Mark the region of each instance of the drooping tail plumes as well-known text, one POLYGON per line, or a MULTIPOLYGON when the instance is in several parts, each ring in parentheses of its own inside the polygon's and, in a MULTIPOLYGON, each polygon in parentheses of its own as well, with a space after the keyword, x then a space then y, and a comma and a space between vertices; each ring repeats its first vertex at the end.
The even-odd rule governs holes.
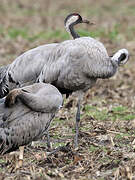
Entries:
POLYGON ((8 94, 9 90, 8 91, 8 86, 6 80, 6 73, 8 69, 9 65, 4 66, 0 67, 0 98, 2 98, 8 94))
POLYGON ((0 79, 0 98, 1 98, 5 97, 8 93, 9 92, 8 85, 6 83, 6 76, 2 79, 0 79))
POLYGON ((117 62, 119 66, 120 65, 123 65, 124 64, 128 61, 129 57, 129 53, 127 49, 120 49, 119 51, 115 53, 111 59, 113 61, 117 62))

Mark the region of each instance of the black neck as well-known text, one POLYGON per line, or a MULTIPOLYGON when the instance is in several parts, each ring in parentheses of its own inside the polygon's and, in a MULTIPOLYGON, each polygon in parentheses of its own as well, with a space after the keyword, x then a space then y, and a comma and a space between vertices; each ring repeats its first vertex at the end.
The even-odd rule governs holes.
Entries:
POLYGON ((74 26, 76 24, 71 24, 69 27, 69 29, 70 33, 74 40, 75 39, 80 37, 77 33, 76 31, 75 33, 74 26))

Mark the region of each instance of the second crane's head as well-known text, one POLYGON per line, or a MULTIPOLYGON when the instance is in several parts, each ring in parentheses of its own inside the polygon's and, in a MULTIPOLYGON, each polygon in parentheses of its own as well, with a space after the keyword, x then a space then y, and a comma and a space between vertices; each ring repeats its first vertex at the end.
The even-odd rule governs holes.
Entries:
POLYGON ((87 20, 82 18, 78 13, 72 13, 68 15, 65 19, 64 24, 66 29, 71 35, 74 39, 80 37, 75 31, 74 32, 73 26, 80 23, 92 24, 94 23, 91 23, 87 20))
POLYGON ((112 60, 118 63, 118 65, 122 65, 126 63, 128 61, 129 57, 129 53, 127 49, 121 49, 113 55, 112 60))

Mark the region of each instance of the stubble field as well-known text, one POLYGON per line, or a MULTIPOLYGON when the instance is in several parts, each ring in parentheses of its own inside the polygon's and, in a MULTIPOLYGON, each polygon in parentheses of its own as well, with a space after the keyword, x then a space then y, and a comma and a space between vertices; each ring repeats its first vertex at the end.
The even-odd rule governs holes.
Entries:
POLYGON ((0 5, 0 65, 5 65, 12 62, 18 56, 22 53, 39 45, 44 44, 63 41, 70 38, 64 28, 64 19, 68 13, 77 12, 83 16, 96 24, 92 26, 82 24, 77 26, 76 29, 81 36, 91 36, 99 40, 104 44, 110 56, 120 48, 127 48, 130 53, 130 61, 124 66, 119 68, 119 72, 113 77, 107 80, 99 80, 93 88, 87 92, 84 98, 81 115, 79 143, 79 148, 76 152, 73 147, 73 143, 75 119, 74 115, 76 110, 73 105, 75 101, 74 96, 64 100, 64 105, 51 124, 50 131, 52 146, 52 150, 60 146, 64 146, 61 150, 51 155, 47 155, 46 136, 38 143, 34 147, 30 145, 26 146, 23 167, 19 169, 15 168, 18 157, 8 154, 0 157, 0 180, 17 179, 36 179, 34 180, 43 179, 79 179, 83 180, 88 179, 92 180, 115 179, 121 180, 126 179, 135 179, 135 114, 134 110, 135 106, 135 61, 135 1, 127 0, 112 0, 108 1, 104 0, 79 0, 75 1, 71 0, 66 1, 40 0, 25 0, 21 1, 1 0, 0 5))

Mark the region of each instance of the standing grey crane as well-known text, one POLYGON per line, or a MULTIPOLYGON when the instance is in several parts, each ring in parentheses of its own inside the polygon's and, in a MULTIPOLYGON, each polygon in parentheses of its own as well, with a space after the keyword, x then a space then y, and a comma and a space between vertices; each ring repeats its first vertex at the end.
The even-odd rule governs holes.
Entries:
MULTIPOLYGON (((1 98, 7 95, 9 91, 17 87, 22 87, 26 85, 29 85, 35 82, 41 71, 43 67, 46 63, 48 64, 49 57, 51 56, 53 49, 59 44, 57 43, 53 43, 51 44, 43 45, 36 48, 30 50, 24 53, 15 59, 8 67, 4 73, 4 74, 0 82, 0 98, 1 98)), ((64 23, 66 30, 72 35, 73 39, 74 39, 80 36, 75 32, 73 27, 77 24, 82 23, 89 23, 89 21, 85 20, 84 21, 80 15, 76 13, 71 13, 73 14, 68 15, 65 20, 64 23)))
POLYGON ((73 40, 68 40, 58 44, 53 50, 49 58, 48 63, 45 64, 43 69, 38 79, 39 82, 43 82, 52 84, 57 87, 62 94, 66 94, 67 96, 73 92, 78 92, 78 98, 76 118, 76 130, 75 143, 75 147, 78 147, 79 121, 80 121, 80 107, 81 101, 85 92, 89 89, 95 84, 97 79, 99 78, 103 79, 112 77, 116 72, 119 66, 126 63, 129 57, 128 50, 122 49, 117 52, 111 57, 109 57, 106 49, 102 43, 93 38, 89 37, 83 37, 73 40))
POLYGON ((57 88, 50 84, 40 83, 35 83, 35 84, 21 88, 15 89, 9 92, 4 102, 0 104, 0 154, 4 154, 15 150, 22 146, 29 144, 29 143, 38 139, 41 138, 48 129, 53 118, 54 118, 55 114, 59 109, 62 105, 62 96, 60 92, 59 92, 57 88))

